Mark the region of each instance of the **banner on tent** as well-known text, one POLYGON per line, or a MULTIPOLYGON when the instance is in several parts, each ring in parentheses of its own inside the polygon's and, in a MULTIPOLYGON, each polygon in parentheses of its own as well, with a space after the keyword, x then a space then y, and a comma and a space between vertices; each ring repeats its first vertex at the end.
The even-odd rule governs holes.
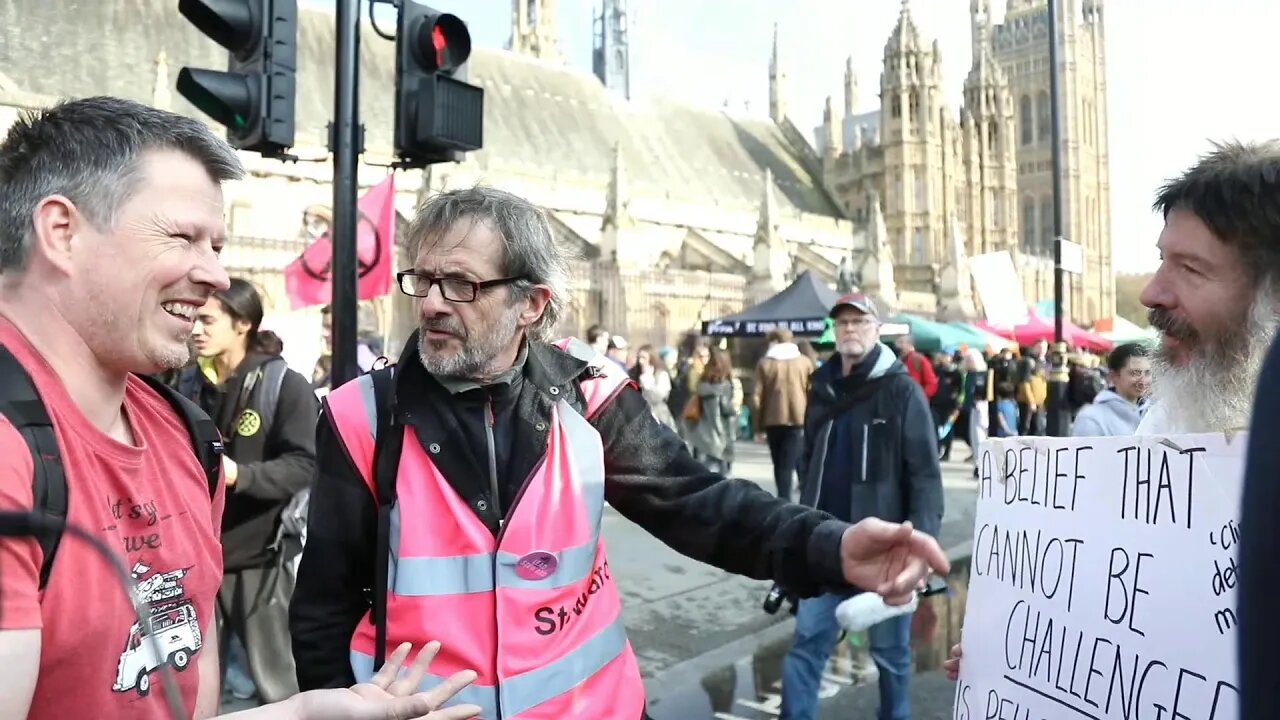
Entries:
POLYGON ((955 719, 1044 718, 1235 720, 1239 712, 1236 652, 1239 514, 1245 434, 1104 438, 1018 438, 984 442, 978 455, 979 493, 963 638, 963 662, 955 696, 955 719))
POLYGON ((717 320, 704 322, 702 335, 707 336, 734 336, 741 337, 762 336, 775 329, 784 328, 796 335, 820 335, 826 330, 826 318, 810 318, 805 319, 764 321, 732 320, 717 320))

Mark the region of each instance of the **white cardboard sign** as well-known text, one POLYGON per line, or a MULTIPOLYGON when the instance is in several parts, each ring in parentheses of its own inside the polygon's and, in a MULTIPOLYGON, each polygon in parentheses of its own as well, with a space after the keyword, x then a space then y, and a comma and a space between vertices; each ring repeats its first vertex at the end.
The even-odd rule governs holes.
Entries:
POLYGON ((1110 438, 1013 438, 984 442, 978 456, 979 484, 971 573, 963 633, 963 658, 952 720, 1237 720, 1239 713, 1236 649, 1237 545, 1245 436, 1215 434, 1110 438))

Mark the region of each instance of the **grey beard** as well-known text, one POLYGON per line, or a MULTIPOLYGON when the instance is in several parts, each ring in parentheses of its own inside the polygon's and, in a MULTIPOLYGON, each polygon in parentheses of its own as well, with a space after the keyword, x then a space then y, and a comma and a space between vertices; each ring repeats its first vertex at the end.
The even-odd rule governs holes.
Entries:
POLYGON ((496 357, 514 338, 519 318, 519 310, 515 307, 509 307, 486 333, 462 337, 463 347, 457 353, 446 356, 429 353, 430 341, 419 335, 419 358, 425 369, 434 376, 479 381, 485 380, 492 374, 490 366, 496 357))
POLYGON ((1213 340, 1202 336, 1202 346, 1191 350, 1186 366, 1174 366, 1162 347, 1157 346, 1153 359, 1151 399, 1163 407, 1180 431, 1189 433, 1216 432, 1247 428, 1250 421, 1256 382, 1266 355, 1280 325, 1269 290, 1259 290, 1243 329, 1232 332, 1225 337, 1213 340))

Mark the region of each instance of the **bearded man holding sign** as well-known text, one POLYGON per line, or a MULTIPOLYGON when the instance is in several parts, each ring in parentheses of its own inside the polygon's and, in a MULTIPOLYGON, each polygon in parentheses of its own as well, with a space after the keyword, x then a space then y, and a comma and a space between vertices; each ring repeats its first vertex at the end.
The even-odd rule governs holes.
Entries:
POLYGON ((1160 191, 1155 205, 1166 220, 1159 242, 1163 262, 1141 297, 1162 337, 1154 359, 1153 402, 1133 439, 1046 441, 1028 449, 1015 440, 983 447, 981 461, 992 465, 990 493, 984 476, 978 514, 968 631, 971 641, 963 675, 960 671, 960 646, 953 648, 947 674, 958 679, 957 713, 1020 701, 1041 708, 1064 703, 1092 717, 1126 717, 1131 710, 1173 717, 1235 718, 1240 706, 1235 658, 1237 546, 1242 540, 1239 503, 1244 437, 1235 434, 1248 426, 1258 373, 1279 324, 1277 285, 1280 265, 1280 142, 1222 145, 1160 191), (1077 551, 1067 597, 1046 597, 1045 575, 1038 576, 1038 599, 1010 587, 991 595, 998 606, 1026 602, 1025 615, 982 605, 987 583, 1028 581, 1037 568, 1059 580, 1053 538, 1077 551), (1071 482, 1073 509, 1054 521, 1055 504, 1029 508, 1017 520, 1003 516, 1010 493, 1016 503, 1041 477, 1039 489, 1062 486, 1060 454, 1083 460, 1071 482), (1003 685, 1008 696, 974 696, 977 677, 991 685, 1003 685), (988 536, 1003 519, 1001 549, 993 550, 988 536), (1037 527, 1071 537, 1036 538, 1037 527), (1072 603, 1042 611, 1033 604, 1072 603), (1008 612, 997 634, 995 613, 1008 612), (1052 650, 1045 639, 1058 638, 1052 650))

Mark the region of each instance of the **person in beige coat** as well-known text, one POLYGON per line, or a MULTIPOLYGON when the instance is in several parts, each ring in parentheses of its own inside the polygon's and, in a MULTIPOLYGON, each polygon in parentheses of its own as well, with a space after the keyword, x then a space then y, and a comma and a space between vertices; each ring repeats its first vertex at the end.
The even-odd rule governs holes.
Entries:
POLYGON ((784 328, 771 330, 767 336, 769 349, 757 365, 752 404, 754 423, 758 435, 763 433, 769 446, 778 496, 785 499, 791 499, 793 475, 797 469, 803 445, 803 430, 811 377, 816 368, 814 362, 799 351, 790 331, 784 328))

